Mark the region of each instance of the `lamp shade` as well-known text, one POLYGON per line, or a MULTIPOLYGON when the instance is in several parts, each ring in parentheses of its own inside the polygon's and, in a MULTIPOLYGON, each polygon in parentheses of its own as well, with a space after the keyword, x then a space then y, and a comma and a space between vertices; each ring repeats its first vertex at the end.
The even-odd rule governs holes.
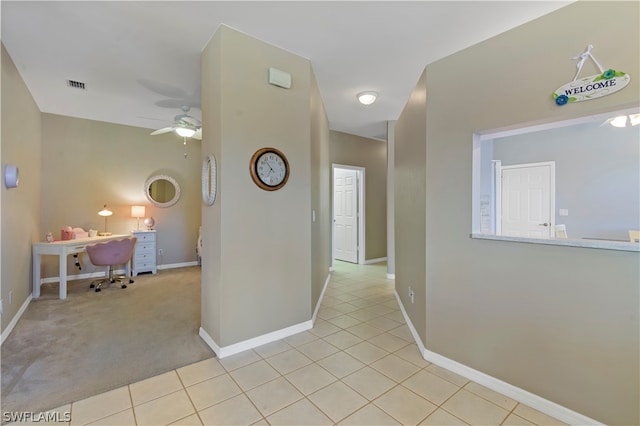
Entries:
POLYGON ((133 205, 135 206, 131 206, 131 217, 138 218, 144 217, 145 215, 145 206, 137 206, 133 205))
POLYGON ((106 216, 110 216, 114 213, 108 209, 106 205, 104 205, 104 207, 97 213, 101 216, 108 217, 106 216))

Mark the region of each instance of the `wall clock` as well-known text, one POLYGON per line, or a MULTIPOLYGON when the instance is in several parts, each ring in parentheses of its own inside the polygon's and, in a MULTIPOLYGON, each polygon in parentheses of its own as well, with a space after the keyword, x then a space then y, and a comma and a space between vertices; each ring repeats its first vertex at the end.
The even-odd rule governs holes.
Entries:
POLYGON ((203 160, 202 167, 202 199, 205 204, 211 206, 215 200, 217 191, 216 172, 216 162, 214 154, 210 154, 203 160))
POLYGON ((264 147, 255 152, 251 158, 250 165, 250 173, 253 180, 257 186, 264 190, 271 191, 277 190, 283 187, 287 182, 289 175, 289 164, 285 155, 280 151, 274 148, 264 147))

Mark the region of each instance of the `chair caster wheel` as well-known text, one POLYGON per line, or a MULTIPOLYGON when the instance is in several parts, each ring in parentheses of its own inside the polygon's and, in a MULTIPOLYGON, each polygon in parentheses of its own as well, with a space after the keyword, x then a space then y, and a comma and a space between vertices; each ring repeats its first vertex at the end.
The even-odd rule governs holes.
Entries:
POLYGON ((99 292, 102 290, 100 288, 96 288, 95 291, 95 292, 99 292))
POLYGON ((129 282, 130 284, 135 282, 133 281, 135 280, 130 279, 129 282))
POLYGON ((94 284, 90 284, 89 288, 93 288, 96 286, 94 284))
POLYGON ((126 284, 122 284, 121 287, 122 288, 124 289, 128 287, 127 286, 126 284))

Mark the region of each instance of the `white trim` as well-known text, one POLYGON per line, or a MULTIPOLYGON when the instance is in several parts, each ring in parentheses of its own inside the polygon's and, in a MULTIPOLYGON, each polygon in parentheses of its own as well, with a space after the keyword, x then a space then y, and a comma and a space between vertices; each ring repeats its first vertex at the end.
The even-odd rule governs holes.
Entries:
POLYGON ((310 329, 313 327, 313 322, 310 320, 278 330, 221 348, 209 335, 201 326, 198 335, 211 347, 220 359, 251 349, 279 340, 281 340, 292 335, 297 334, 310 329))
POLYGON ((413 337, 415 342, 419 349, 421 354, 425 353, 426 349, 419 336, 408 315, 396 290, 394 290, 394 294, 396 298, 407 325, 413 337))
POLYGON ((192 261, 190 262, 186 262, 170 264, 157 265, 157 269, 159 270, 170 269, 186 267, 194 266, 198 266, 198 262, 196 261, 192 261))
POLYGON ((3 332, 2 331, 0 345, 3 344, 6 339, 10 334, 13 330, 17 324, 17 323, 24 313, 32 299, 32 294, 29 295, 16 314, 9 323, 3 332))
POLYGON ((424 359, 482 385, 546 414, 571 425, 603 425, 602 423, 539 396, 481 372, 431 351, 425 349, 423 353, 424 359))
POLYGON ((397 291, 393 291, 397 300, 402 313, 409 329, 424 359, 432 363, 462 376, 474 382, 479 384, 546 414, 571 425, 603 425, 602 423, 525 390, 512 385, 508 383, 426 349, 405 310, 397 291))
POLYGON ((395 274, 393 274, 387 273, 386 276, 387 279, 395 280, 395 274))
MULTIPOLYGON (((332 163, 331 178, 331 202, 333 207, 334 203, 334 181, 335 169, 345 169, 357 171, 358 201, 358 264, 365 264, 365 248, 366 246, 365 241, 366 237, 365 230, 366 213, 365 186, 365 168, 363 167, 332 163)), ((332 265, 335 258, 333 239, 334 212, 332 207, 331 217, 331 245, 332 265)))
MULTIPOLYGON (((90 272, 92 273, 75 274, 67 276, 67 281, 106 277, 108 272, 90 272)), ((191 262, 175 263, 173 264, 157 265, 158 270, 170 269, 194 266, 198 266, 198 261, 193 261, 191 262)), ((40 279, 41 284, 50 283, 59 283, 59 277, 57 276, 55 277, 49 277, 40 279)), ((119 270, 114 270, 114 274, 122 275, 127 273, 125 269, 117 269, 119 270)))
POLYGON ((387 261, 387 257, 383 257, 379 258, 366 260, 364 262, 366 265, 378 263, 387 261))
POLYGON ((322 290, 314 310, 314 312, 311 319, 312 323, 315 323, 317 316, 317 314, 321 305, 325 292, 331 277, 331 273, 329 272, 326 279, 322 290))

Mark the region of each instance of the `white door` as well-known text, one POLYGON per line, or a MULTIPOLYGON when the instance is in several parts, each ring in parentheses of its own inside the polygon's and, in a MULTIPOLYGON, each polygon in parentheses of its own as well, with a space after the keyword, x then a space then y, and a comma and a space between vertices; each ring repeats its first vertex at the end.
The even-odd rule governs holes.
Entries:
POLYGON ((502 202, 501 213, 502 235, 510 236, 549 239, 552 235, 552 214, 554 206, 555 189, 553 163, 536 163, 531 164, 502 167, 502 202))
POLYGON ((335 259, 354 263, 358 263, 358 195, 357 170, 334 168, 334 175, 334 255, 335 259))

